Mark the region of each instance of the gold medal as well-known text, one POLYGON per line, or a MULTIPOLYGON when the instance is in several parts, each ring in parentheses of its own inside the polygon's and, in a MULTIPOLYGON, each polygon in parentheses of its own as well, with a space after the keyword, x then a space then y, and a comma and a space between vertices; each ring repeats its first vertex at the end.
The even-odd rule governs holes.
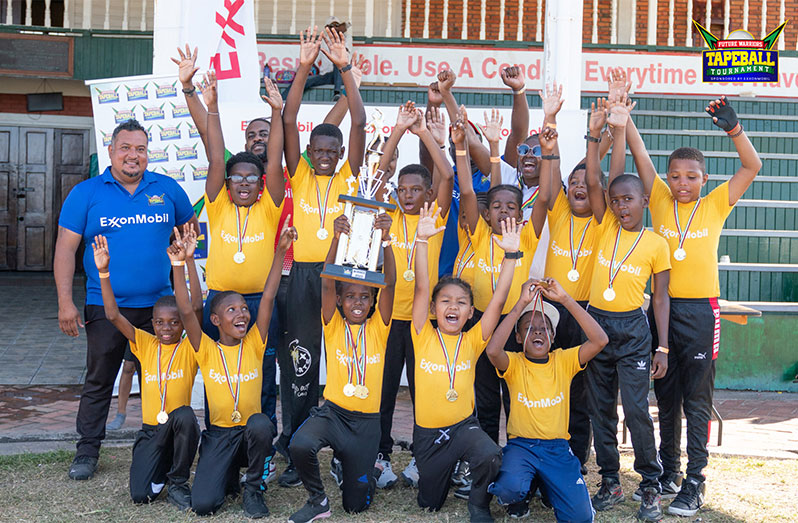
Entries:
POLYGON ((456 390, 454 388, 450 388, 446 393, 445 395, 447 400, 451 402, 455 402, 458 398, 458 394, 456 390))
POLYGON ((159 424, 165 424, 168 420, 168 414, 164 411, 162 410, 157 414, 156 419, 159 424))
POLYGON ((415 277, 414 271, 410 269, 408 269, 403 273, 403 277, 405 281, 410 282, 414 281, 415 277))
POLYGON ((366 386, 364 385, 357 385, 355 388, 355 396, 360 399, 366 399, 368 396, 368 390, 366 386))
POLYGON ((350 397, 354 396, 356 391, 356 387, 351 383, 347 383, 343 388, 343 393, 346 397, 350 397))
POLYGON ((237 410, 233 410, 231 417, 233 423, 240 423, 242 419, 241 413, 237 410))
POLYGON ((239 251, 234 254, 233 259, 236 264, 241 264, 245 262, 246 257, 244 253, 240 251, 239 251))

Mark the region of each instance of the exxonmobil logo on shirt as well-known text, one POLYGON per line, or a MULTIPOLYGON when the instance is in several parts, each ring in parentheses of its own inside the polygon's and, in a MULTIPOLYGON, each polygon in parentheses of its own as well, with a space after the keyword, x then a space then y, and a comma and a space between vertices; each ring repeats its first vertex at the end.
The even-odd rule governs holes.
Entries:
MULTIPOLYGON (((708 228, 704 228, 699 230, 689 231, 685 234, 687 239, 694 239, 703 238, 708 236, 708 228)), ((679 236, 678 232, 670 229, 661 224, 658 231, 660 235, 666 238, 678 238, 679 236)))
MULTIPOLYGON (((183 369, 180 369, 171 371, 167 376, 166 372, 162 372, 162 381, 173 380, 183 378, 183 369)), ((144 373, 145 383, 148 383, 157 381, 158 377, 157 373, 151 373, 145 370, 144 373)))
POLYGON ((127 225, 135 225, 159 223, 168 223, 170 219, 168 213, 160 213, 152 215, 141 213, 132 216, 112 217, 103 216, 99 218, 100 227, 121 228, 127 225))
MULTIPOLYGON (((256 368, 245 374, 243 373, 239 375, 234 374, 229 377, 232 383, 240 382, 246 382, 259 378, 258 369, 256 368)), ((217 372, 215 369, 211 368, 209 374, 210 380, 220 384, 227 383, 227 376, 223 373, 217 372)))
POLYGON ((528 408, 545 408, 555 406, 563 402, 565 393, 561 392, 553 398, 544 398, 537 400, 529 400, 523 393, 519 392, 517 395, 517 401, 528 408))
MULTIPOLYGON (((347 366, 353 361, 353 357, 345 353, 338 349, 336 352, 336 358, 338 362, 342 365, 347 366)), ((368 364, 376 364, 380 363, 380 353, 365 357, 368 364)))
MULTIPOLYGON (((431 374, 434 372, 448 372, 447 368, 445 364, 438 364, 428 360, 423 357, 419 364, 419 368, 429 374, 431 374)), ((457 372, 468 370, 471 368, 471 360, 467 360, 459 363, 455 366, 457 372)))

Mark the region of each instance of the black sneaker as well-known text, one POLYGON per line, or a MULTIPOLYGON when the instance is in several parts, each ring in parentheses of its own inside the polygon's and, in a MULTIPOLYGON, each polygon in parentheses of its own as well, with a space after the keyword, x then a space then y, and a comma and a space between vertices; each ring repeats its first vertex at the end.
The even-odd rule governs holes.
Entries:
POLYGON ((68 474, 69 478, 76 480, 87 480, 92 478, 97 469, 98 463, 98 458, 87 456, 76 456, 71 465, 68 474))
POLYGON ((453 494, 456 498, 468 500, 470 496, 472 485, 470 479, 467 484, 456 489, 453 494))
POLYGON ((293 464, 289 464, 289 465, 278 478, 278 484, 283 487, 297 487, 302 485, 302 482, 296 469, 293 464))
POLYGON ((623 502, 625 499, 620 483, 614 479, 604 478, 600 484, 600 489, 592 498, 592 504, 595 510, 600 511, 608 510, 614 506, 623 502))
POLYGON ((529 504, 526 499, 522 501, 510 504, 506 506, 506 512, 509 518, 518 519, 527 517, 530 513, 529 504))
POLYGON ((167 501, 176 507, 182 512, 184 512, 191 509, 191 491, 189 486, 185 483, 180 485, 172 484, 168 485, 168 492, 167 501))
POLYGON ((652 487, 648 487, 643 490, 642 499, 640 507, 637 513, 637 519, 642 521, 657 522, 663 518, 663 514, 661 504, 661 497, 657 488, 652 487))
POLYGON ((308 523, 320 519, 326 518, 331 516, 331 512, 329 500, 326 496, 321 503, 315 504, 309 501, 298 511, 293 514, 289 519, 289 523, 308 523))
POLYGON ((470 523, 493 523, 494 521, 490 511, 489 507, 480 507, 471 503, 468 503, 468 509, 470 516, 470 523))
POLYGON ((330 464, 330 474, 334 479, 339 488, 342 488, 343 478, 342 464, 337 458, 333 457, 330 464))
MULTIPOLYGON (((665 474, 658 479, 661 486, 661 499, 672 499, 676 497, 681 487, 684 476, 681 472, 673 472, 665 474)), ((642 501, 642 488, 638 488, 633 495, 632 499, 638 502, 642 501)))
POLYGON ((245 515, 250 518, 257 519, 267 517, 269 516, 270 512, 263 499, 263 492, 259 489, 255 490, 250 488, 244 488, 243 493, 243 506, 245 515))
POLYGON ((705 488, 705 483, 696 480, 692 478, 688 478, 682 483, 682 487, 675 499, 671 503, 667 510, 669 514, 680 516, 692 516, 696 514, 704 502, 705 488))
POLYGON ((454 472, 451 477, 451 482, 453 486, 460 487, 469 484, 471 480, 470 469, 468 462, 463 460, 457 462, 454 472))

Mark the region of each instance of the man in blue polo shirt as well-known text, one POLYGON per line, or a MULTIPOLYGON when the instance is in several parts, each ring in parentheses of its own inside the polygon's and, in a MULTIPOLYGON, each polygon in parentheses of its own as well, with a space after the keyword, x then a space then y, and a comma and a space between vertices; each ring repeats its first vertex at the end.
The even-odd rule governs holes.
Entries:
POLYGON ((108 148, 111 165, 99 176, 85 181, 74 187, 63 204, 55 252, 54 271, 58 295, 60 328, 65 334, 76 337, 82 324, 71 295, 76 253, 81 241, 86 242, 83 264, 88 281, 84 313, 87 338, 87 372, 76 421, 79 438, 76 456, 69 470, 71 479, 90 479, 96 471, 100 445, 105 436, 105 425, 111 400, 113 386, 128 340, 105 318, 98 272, 89 245, 97 234, 106 236, 112 257, 111 279, 120 311, 135 327, 151 331, 152 305, 162 296, 172 294, 169 278, 170 264, 166 251, 173 227, 191 221, 199 231, 191 204, 183 189, 171 178, 145 170, 148 163, 148 133, 135 119, 119 125, 113 132, 111 144, 108 148))

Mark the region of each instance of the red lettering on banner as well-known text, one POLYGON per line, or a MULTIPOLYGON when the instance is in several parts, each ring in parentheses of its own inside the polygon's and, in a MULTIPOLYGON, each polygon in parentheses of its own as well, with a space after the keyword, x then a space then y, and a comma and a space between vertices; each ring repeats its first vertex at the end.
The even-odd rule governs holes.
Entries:
POLYGON ((782 73, 782 77, 785 83, 787 88, 790 88, 792 84, 794 79, 795 73, 790 73, 789 76, 785 73, 782 73))
POLYGON ((592 82, 598 81, 598 77, 596 75, 596 68, 599 62, 591 60, 586 60, 585 65, 585 81, 592 82))
POLYGON ((380 67, 380 74, 384 76, 387 75, 392 74, 393 70, 391 61, 385 60, 381 62, 380 67))
POLYGON ((468 57, 464 57, 459 70, 458 75, 459 77, 466 76, 473 78, 473 74, 469 58, 468 57))
POLYGON ((218 53, 211 57, 211 67, 216 71, 216 75, 219 80, 222 80, 234 78, 241 78, 241 73, 238 59, 237 52, 231 52, 226 54, 229 56, 230 69, 223 69, 221 65, 221 55, 218 53))
POLYGON ((227 34, 226 29, 228 27, 243 36, 245 34, 243 26, 232 20, 244 4, 244 0, 235 0, 235 2, 231 2, 231 0, 224 0, 224 6, 228 13, 227 17, 226 17, 216 11, 216 23, 222 27, 222 38, 231 48, 236 48, 235 42, 234 38, 227 34))
POLYGON ((488 66, 491 65, 495 66, 497 62, 494 58, 490 57, 484 60, 482 64, 482 73, 485 78, 495 78, 496 74, 495 70, 490 72, 488 70, 488 66))

